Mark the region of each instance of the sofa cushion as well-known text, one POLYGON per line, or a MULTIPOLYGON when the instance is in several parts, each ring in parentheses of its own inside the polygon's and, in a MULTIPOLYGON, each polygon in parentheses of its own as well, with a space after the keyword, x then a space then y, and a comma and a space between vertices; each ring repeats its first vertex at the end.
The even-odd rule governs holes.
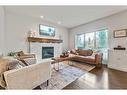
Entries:
POLYGON ((87 56, 87 51, 85 50, 78 50, 78 54, 82 56, 87 56))
POLYGON ((84 56, 91 56, 93 52, 92 50, 78 50, 79 55, 84 56))
POLYGON ((95 60, 95 56, 84 56, 84 58, 91 59, 95 60))
POLYGON ((86 59, 94 59, 95 61, 95 57, 93 56, 77 56, 84 59, 88 58, 86 59))
POLYGON ((79 56, 75 59, 82 62, 91 63, 95 63, 95 57, 91 56, 79 56))

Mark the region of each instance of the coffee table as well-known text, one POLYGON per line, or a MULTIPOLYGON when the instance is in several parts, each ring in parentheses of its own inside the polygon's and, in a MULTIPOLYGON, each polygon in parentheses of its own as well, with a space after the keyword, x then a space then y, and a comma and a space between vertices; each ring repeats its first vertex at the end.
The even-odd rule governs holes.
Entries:
POLYGON ((52 64, 54 64, 54 69, 57 71, 59 71, 60 67, 60 62, 67 61, 68 61, 68 64, 71 65, 73 64, 69 64, 71 63, 69 61, 75 57, 77 56, 73 54, 69 54, 69 56, 67 57, 56 57, 52 58, 53 62, 52 60, 52 64), (57 68, 56 66, 57 64, 57 68))

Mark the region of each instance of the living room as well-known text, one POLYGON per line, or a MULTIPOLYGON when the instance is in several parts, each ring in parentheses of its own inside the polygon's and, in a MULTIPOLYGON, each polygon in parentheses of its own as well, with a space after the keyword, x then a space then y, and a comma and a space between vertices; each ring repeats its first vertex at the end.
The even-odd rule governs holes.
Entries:
POLYGON ((126 78, 121 77, 126 77, 127 67, 126 63, 127 59, 125 58, 126 54, 127 28, 126 30, 127 24, 126 18, 127 16, 127 6, 0 6, 0 45, 0 58, 1 67, 6 63, 8 67, 4 67, 0 70, 1 72, 1 80, 4 75, 4 79, 1 83, 1 89, 38 89, 42 90, 46 89, 50 90, 75 89, 125 89, 127 88, 127 82, 126 78), (117 78, 118 80, 113 81, 114 78, 117 78), (22 66, 18 64, 26 64, 22 66), (35 64, 37 63, 44 63, 42 64, 35 64), (22 76, 24 78, 21 80, 22 76))

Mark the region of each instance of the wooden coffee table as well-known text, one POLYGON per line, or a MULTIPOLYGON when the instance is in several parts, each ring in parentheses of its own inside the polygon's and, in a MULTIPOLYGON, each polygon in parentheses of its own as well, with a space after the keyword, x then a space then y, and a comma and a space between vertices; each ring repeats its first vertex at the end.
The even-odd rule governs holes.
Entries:
MULTIPOLYGON (((69 56, 67 57, 55 57, 51 59, 53 60, 52 64, 54 64, 54 69, 57 71, 59 71, 60 67, 60 62, 67 61, 69 61, 75 57, 77 56, 73 54, 69 54, 69 56), (57 64, 57 69, 56 67, 57 64)), ((70 62, 67 63, 70 65, 71 65, 73 64, 69 64, 70 62)))

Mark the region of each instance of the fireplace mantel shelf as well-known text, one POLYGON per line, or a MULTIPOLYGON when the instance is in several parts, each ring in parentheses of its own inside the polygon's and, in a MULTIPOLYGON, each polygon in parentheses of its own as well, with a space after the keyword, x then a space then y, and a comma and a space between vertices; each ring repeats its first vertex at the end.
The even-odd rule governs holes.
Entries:
POLYGON ((28 41, 30 42, 34 42, 47 43, 62 43, 63 41, 64 40, 57 39, 45 38, 33 37, 28 37, 28 41))

